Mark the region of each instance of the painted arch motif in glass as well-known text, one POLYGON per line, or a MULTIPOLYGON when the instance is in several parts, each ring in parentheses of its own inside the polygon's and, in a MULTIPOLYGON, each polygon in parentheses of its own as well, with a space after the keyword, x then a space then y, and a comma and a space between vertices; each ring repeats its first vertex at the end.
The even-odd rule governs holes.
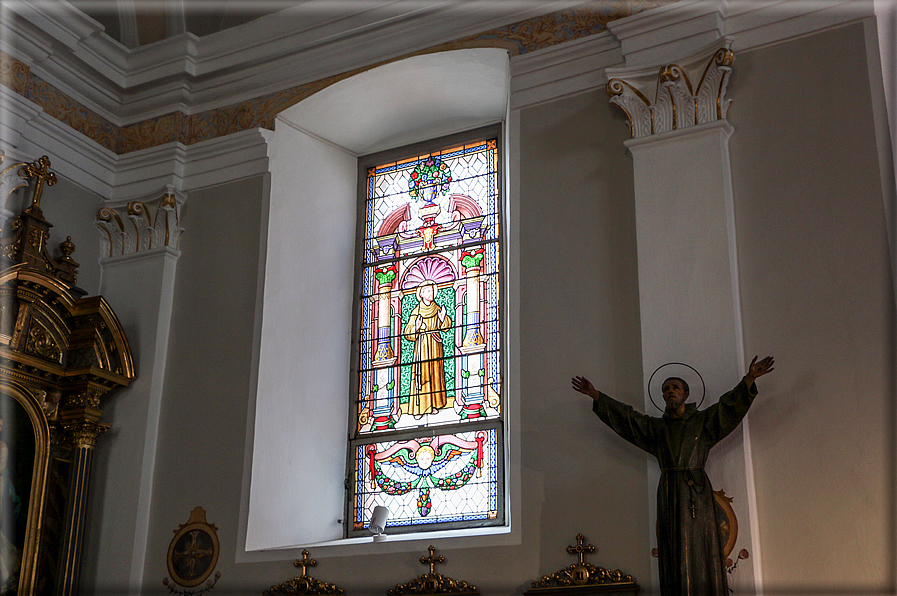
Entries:
MULTIPOLYGON (((401 496, 406 525, 466 520, 468 515, 494 516, 495 507, 484 505, 482 495, 499 490, 494 486, 487 491, 479 481, 453 484, 446 499, 434 497, 446 490, 425 467, 412 462, 403 468, 384 463, 368 469, 395 445, 389 442, 369 442, 377 436, 431 427, 428 449, 447 437, 460 437, 465 425, 493 423, 485 435, 494 436, 502 409, 500 342, 499 259, 500 206, 497 139, 487 139, 372 167, 367 171, 358 390, 354 434, 358 440, 368 436, 364 452, 355 453, 354 527, 365 523, 374 505, 399 500, 395 486, 414 487, 401 496)), ((480 464, 487 467, 486 475, 496 481, 495 456, 483 460, 482 449, 495 449, 494 438, 487 448, 480 444, 480 464)), ((434 466, 461 466, 457 478, 468 476, 460 462, 440 459, 438 450, 434 466)), ((457 445, 470 445, 473 439, 465 439, 457 445)), ((483 467, 478 467, 477 479, 483 475, 483 467)))

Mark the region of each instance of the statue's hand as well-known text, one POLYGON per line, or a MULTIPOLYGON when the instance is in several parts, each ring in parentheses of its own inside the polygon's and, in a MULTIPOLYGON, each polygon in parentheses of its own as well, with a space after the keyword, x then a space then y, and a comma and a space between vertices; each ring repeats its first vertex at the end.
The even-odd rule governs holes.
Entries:
POLYGON ((756 355, 752 360, 749 366, 749 370, 745 377, 748 386, 752 385, 755 380, 761 376, 773 371, 774 359, 773 357, 769 356, 758 362, 756 355))
POLYGON ((584 377, 572 377, 571 382, 572 388, 576 391, 588 395, 594 399, 597 399, 599 393, 594 387, 590 381, 584 377))

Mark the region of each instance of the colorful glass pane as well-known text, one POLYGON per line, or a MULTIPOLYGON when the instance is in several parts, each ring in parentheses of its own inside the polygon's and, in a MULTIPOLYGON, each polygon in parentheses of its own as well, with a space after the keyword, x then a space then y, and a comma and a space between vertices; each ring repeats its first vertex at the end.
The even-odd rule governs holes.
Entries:
POLYGON ((497 139, 487 139, 370 167, 367 171, 361 289, 358 376, 352 456, 354 473, 349 532, 363 532, 376 505, 389 507, 389 527, 485 525, 502 522, 499 494, 501 422, 502 413, 499 258, 500 189, 497 139), (433 428, 426 437, 408 438, 427 428, 433 428))
POLYGON ((500 212, 497 143, 494 139, 459 146, 368 169, 365 232, 365 265, 363 269, 356 434, 499 419, 501 412, 498 230, 500 212))
POLYGON ((456 245, 497 239, 499 228, 497 153, 497 141, 492 140, 457 147, 371 168, 369 172, 365 235, 365 263, 390 261, 400 254, 404 256, 424 253, 451 244, 456 245))
POLYGON ((425 524, 497 520, 499 513, 499 496, 498 459, 500 451, 495 428, 475 431, 357 445, 354 454, 353 530, 362 530, 368 527, 374 507, 382 505, 389 509, 388 528, 425 524))

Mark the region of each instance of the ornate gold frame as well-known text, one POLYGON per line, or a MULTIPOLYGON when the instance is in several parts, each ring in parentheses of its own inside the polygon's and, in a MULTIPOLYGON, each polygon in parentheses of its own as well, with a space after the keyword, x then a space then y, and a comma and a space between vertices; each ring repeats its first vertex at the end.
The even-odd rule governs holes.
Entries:
POLYGON ((170 543, 166 558, 169 575, 177 584, 186 588, 191 588, 204 583, 214 571, 220 554, 220 543, 217 534, 217 527, 213 524, 209 524, 206 519, 206 511, 201 507, 196 507, 185 524, 181 524, 170 543), (180 539, 185 535, 193 531, 202 532, 209 536, 212 543, 211 561, 206 570, 192 579, 181 577, 177 572, 175 566, 175 549, 180 539))
POLYGON ((736 515, 731 505, 733 499, 725 495, 724 490, 714 490, 714 497, 715 503, 721 507, 725 514, 727 519, 727 541, 724 546, 723 553, 724 558, 727 558, 733 550, 738 537, 738 523, 736 515))
POLYGON ((24 385, 12 380, 0 379, 0 392, 8 395, 22 405, 31 420, 35 438, 35 455, 30 489, 29 493, 30 497, 27 518, 25 545, 22 555, 18 588, 18 594, 30 594, 35 588, 39 548, 44 501, 47 490, 47 476, 50 448, 50 432, 42 402, 24 385))

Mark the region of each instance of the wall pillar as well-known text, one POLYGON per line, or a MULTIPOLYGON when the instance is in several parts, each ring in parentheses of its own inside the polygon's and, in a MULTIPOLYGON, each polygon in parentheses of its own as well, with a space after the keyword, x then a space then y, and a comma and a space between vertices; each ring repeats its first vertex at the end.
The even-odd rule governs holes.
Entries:
POLYGON ((184 198, 170 188, 149 200, 107 204, 99 210, 96 224, 100 232, 102 274, 99 292, 113 305, 131 342, 138 377, 128 389, 117 394, 107 410, 112 427, 102 449, 95 454, 95 486, 98 498, 91 503, 91 526, 87 532, 83 586, 85 591, 99 593, 105 590, 124 590, 129 594, 141 594, 149 528, 157 442, 164 385, 177 263, 180 253, 177 248, 182 228, 179 221, 180 211, 184 198), (116 520, 113 525, 103 520, 116 520))
MULTIPOLYGON (((637 232, 642 352, 645 383, 659 366, 669 362, 684 362, 698 369, 706 382, 706 398, 701 408, 706 408, 737 383, 746 370, 741 323, 732 189, 728 141, 734 130, 725 119, 728 102, 724 94, 735 55, 728 49, 732 40, 720 40, 683 59, 645 68, 609 69, 607 89, 611 102, 621 107, 628 116, 633 138, 625 143, 633 159, 637 232)), ((739 520, 738 539, 731 557, 746 548, 752 557, 741 562, 729 581, 737 593, 755 593, 760 583, 760 558, 747 418, 735 432, 714 448, 707 467, 713 486, 735 500, 732 504, 739 520)), ((650 463, 652 545, 656 544, 653 488, 660 476, 655 462, 650 463)), ((645 412, 661 415, 646 396, 645 412)), ((699 400, 701 387, 692 387, 692 397, 699 400)))

